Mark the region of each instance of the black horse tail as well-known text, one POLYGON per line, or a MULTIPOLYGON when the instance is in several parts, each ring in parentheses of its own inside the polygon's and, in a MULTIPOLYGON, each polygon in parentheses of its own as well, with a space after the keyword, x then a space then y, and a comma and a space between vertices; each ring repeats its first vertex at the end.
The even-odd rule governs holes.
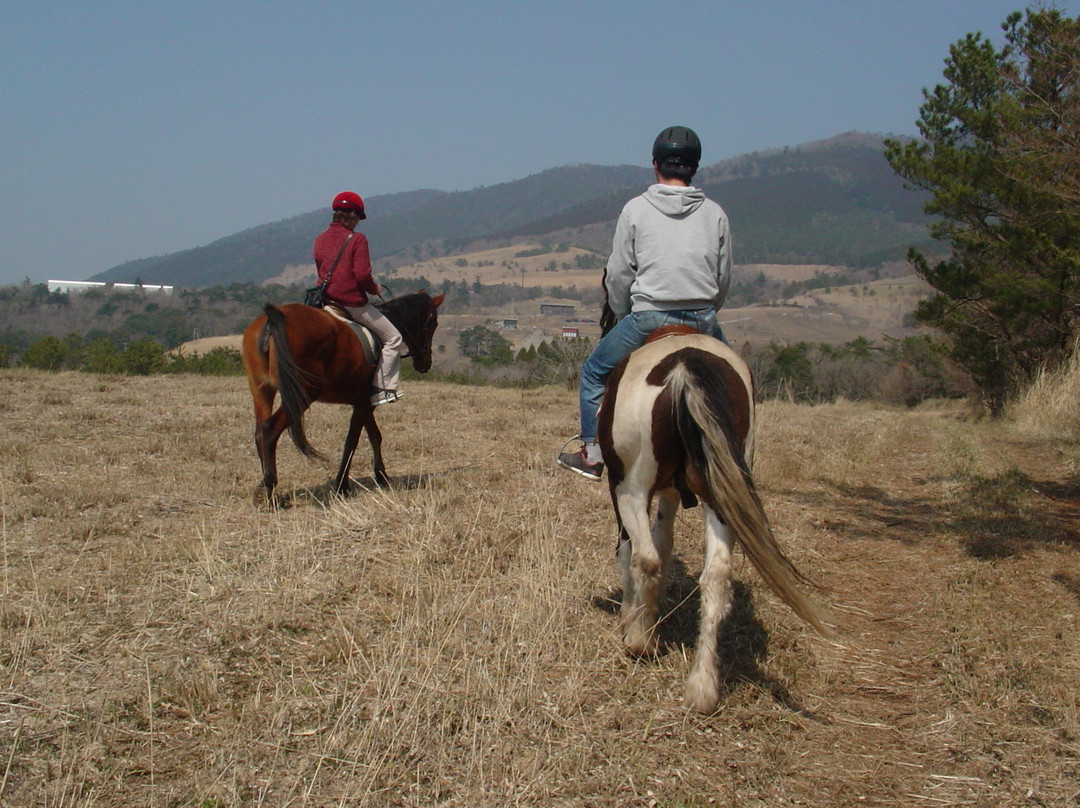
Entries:
POLYGON ((783 552, 772 531, 738 441, 731 417, 732 406, 731 395, 721 375, 702 362, 682 361, 674 367, 667 378, 673 404, 675 420, 689 459, 706 482, 706 491, 698 492, 711 509, 728 525, 734 537, 771 589, 800 617, 825 636, 830 636, 829 615, 801 591, 799 584, 807 581, 783 552))
POLYGON ((264 308, 267 321, 259 343, 260 350, 267 354, 272 342, 277 358, 277 385, 283 408, 286 414, 289 434, 297 449, 308 458, 327 459, 311 445, 307 438, 303 423, 303 416, 311 401, 305 390, 300 378, 302 372, 297 365, 291 353, 285 331, 286 322, 283 312, 273 304, 267 303, 264 308))

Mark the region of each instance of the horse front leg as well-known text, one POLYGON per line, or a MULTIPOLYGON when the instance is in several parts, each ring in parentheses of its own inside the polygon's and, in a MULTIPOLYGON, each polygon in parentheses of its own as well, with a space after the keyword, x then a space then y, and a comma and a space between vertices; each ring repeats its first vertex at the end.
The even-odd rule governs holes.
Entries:
POLYGON ((349 428, 343 448, 341 463, 335 479, 334 489, 337 494, 344 496, 351 491, 351 483, 349 475, 352 461, 359 439, 360 434, 368 418, 368 412, 359 405, 355 405, 351 413, 349 428))
POLYGON ((699 580, 701 599, 700 625, 695 658, 685 686, 685 703, 690 708, 707 714, 715 711, 719 698, 719 664, 717 649, 719 627, 732 609, 732 540, 730 530, 710 508, 706 507, 706 542, 704 566, 699 580))
POLYGON ((376 483, 379 487, 389 487, 390 482, 385 469, 381 448, 382 444, 382 437, 381 432, 375 420, 374 408, 372 408, 366 424, 367 435, 372 449, 373 459, 373 476, 376 483))

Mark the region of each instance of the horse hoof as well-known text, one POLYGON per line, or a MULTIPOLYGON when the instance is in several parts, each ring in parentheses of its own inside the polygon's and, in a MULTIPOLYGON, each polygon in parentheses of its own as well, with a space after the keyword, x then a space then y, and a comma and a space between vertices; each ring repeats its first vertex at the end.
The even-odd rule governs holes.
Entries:
POLYGON ((703 715, 711 715, 717 711, 719 700, 718 696, 709 696, 705 694, 696 694, 692 696, 688 693, 684 699, 684 703, 687 709, 703 715))
POLYGON ((259 485, 255 490, 253 494, 253 502, 256 508, 274 512, 290 507, 290 496, 280 496, 275 490, 269 491, 263 486, 259 485))
POLYGON ((633 657, 650 658, 658 655, 659 645, 655 630, 647 631, 629 631, 624 634, 624 645, 627 653, 633 657))
POLYGON ((701 671, 696 671, 691 674, 686 683, 684 694, 684 704, 689 709, 707 715, 715 712, 719 702, 719 690, 716 675, 701 671))

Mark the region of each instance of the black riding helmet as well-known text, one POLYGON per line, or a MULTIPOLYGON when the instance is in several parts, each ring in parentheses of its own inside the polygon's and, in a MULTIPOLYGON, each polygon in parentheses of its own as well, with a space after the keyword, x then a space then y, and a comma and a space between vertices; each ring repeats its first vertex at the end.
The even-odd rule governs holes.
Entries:
POLYGON ((687 127, 679 126, 665 128, 657 137, 653 145, 652 156, 655 161, 662 163, 665 159, 674 158, 686 165, 698 166, 701 158, 701 143, 695 132, 687 127))

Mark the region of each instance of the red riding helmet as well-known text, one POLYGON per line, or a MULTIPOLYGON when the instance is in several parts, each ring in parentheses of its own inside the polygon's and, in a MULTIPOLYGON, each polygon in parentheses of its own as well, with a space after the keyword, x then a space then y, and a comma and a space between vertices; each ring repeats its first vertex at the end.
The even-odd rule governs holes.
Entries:
POLYGON ((354 211, 358 213, 361 220, 366 218, 364 202, 360 196, 354 192, 350 191, 345 191, 338 194, 334 199, 332 205, 332 209, 336 211, 354 211))

